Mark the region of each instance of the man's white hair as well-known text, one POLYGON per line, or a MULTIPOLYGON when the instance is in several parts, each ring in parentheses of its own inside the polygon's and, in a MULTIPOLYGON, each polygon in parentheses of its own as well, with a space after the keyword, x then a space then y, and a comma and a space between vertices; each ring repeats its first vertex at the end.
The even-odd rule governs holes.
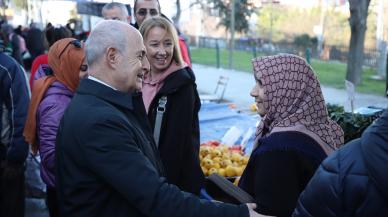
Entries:
POLYGON ((128 8, 124 4, 117 2, 111 2, 106 4, 105 4, 103 8, 102 9, 102 13, 106 10, 110 10, 116 8, 117 8, 121 9, 122 15, 126 17, 129 15, 128 10, 128 8))
POLYGON ((87 63, 90 66, 92 66, 104 55, 108 48, 116 48, 119 52, 123 52, 127 48, 128 44, 127 39, 127 28, 131 28, 128 24, 120 21, 112 20, 104 20, 97 24, 96 26, 91 32, 85 44, 85 48, 87 63))

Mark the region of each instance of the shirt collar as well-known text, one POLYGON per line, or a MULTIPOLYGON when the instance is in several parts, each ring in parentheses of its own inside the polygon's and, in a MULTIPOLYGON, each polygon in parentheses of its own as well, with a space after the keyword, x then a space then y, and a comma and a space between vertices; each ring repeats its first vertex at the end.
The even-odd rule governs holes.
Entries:
POLYGON ((78 86, 77 91, 78 94, 88 94, 93 95, 104 100, 116 105, 124 107, 128 109, 133 109, 133 101, 132 96, 135 94, 131 93, 126 93, 119 91, 117 91, 107 85, 104 84, 94 80, 95 79, 81 79, 80 85, 78 86))
POLYGON ((88 79, 89 79, 97 82, 106 86, 110 87, 112 89, 117 91, 117 89, 102 81, 97 78, 90 75, 89 74, 88 79))

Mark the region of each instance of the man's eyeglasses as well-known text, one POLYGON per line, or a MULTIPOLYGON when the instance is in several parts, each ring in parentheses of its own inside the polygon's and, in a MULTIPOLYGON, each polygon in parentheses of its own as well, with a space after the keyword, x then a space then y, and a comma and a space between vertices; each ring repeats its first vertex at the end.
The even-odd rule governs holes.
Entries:
POLYGON ((146 16, 147 14, 147 13, 151 16, 157 16, 159 14, 157 10, 155 9, 150 9, 148 10, 144 8, 139 9, 136 13, 140 16, 146 16))
POLYGON ((78 40, 72 40, 74 41, 70 41, 64 48, 60 54, 59 53, 58 59, 60 59, 60 58, 65 51, 68 47, 70 45, 72 45, 77 48, 80 49, 82 48, 82 42, 78 40))

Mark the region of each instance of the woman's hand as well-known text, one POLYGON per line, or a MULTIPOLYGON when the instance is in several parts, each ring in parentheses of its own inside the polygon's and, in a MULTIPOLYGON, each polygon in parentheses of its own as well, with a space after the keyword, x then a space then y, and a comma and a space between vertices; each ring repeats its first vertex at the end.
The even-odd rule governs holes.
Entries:
POLYGON ((255 207, 256 209, 256 204, 252 203, 247 203, 249 204, 246 204, 248 208, 249 212, 249 216, 252 217, 275 217, 273 216, 268 216, 260 214, 254 211, 255 207))

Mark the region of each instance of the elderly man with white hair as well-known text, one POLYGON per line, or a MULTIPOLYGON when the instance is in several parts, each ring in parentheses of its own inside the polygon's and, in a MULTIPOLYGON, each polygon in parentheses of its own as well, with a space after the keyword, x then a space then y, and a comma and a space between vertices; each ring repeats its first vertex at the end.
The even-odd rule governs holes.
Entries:
POLYGON ((105 20, 117 20, 125 22, 127 22, 129 25, 131 21, 131 16, 129 15, 127 7, 123 4, 118 2, 111 2, 106 4, 105 4, 101 12, 105 20))
POLYGON ((164 171, 147 124, 144 107, 138 92, 141 87, 144 72, 149 69, 149 64, 141 35, 136 29, 122 22, 109 20, 100 22, 92 31, 86 44, 86 56, 89 67, 89 78, 81 81, 74 97, 64 115, 59 128, 56 144, 58 197, 62 216, 70 217, 77 216, 105 216, 126 217, 130 216, 169 217, 194 217, 198 216, 207 217, 236 217, 261 216, 253 211, 254 204, 233 205, 201 200, 194 195, 180 191, 176 186, 168 184, 164 176, 164 171))

